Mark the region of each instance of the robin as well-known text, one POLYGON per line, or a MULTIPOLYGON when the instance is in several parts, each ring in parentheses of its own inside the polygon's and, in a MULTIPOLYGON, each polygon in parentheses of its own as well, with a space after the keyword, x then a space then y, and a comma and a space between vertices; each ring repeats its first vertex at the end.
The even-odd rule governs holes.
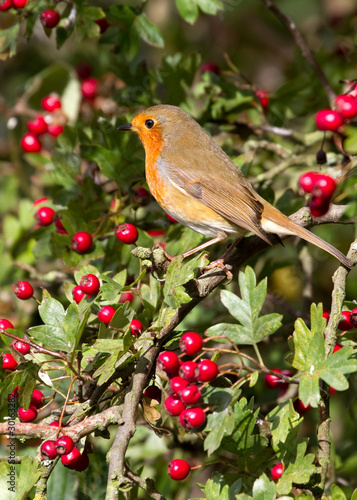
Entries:
POLYGON ((280 240, 279 235, 295 235, 323 249, 334 256, 348 268, 352 267, 352 262, 333 246, 311 232, 295 223, 259 195, 230 158, 217 144, 212 138, 188 113, 177 107, 170 105, 157 105, 149 108, 134 117, 131 123, 120 126, 118 130, 129 130, 137 133, 145 149, 145 168, 147 182, 152 194, 163 209, 180 223, 210 238, 210 240, 184 253, 183 258, 188 256, 226 238, 231 234, 235 236, 236 240, 222 257, 208 267, 224 267, 224 261, 240 240, 248 232, 253 232, 270 245, 273 245, 268 235, 272 233, 280 240))

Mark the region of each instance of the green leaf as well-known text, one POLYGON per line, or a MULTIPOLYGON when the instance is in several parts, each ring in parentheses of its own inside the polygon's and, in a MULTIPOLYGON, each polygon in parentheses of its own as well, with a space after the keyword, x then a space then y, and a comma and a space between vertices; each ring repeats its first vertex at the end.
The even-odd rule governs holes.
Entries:
POLYGON ((15 465, 2 462, 0 464, 0 489, 2 493, 1 500, 25 500, 33 487, 38 480, 41 474, 38 470, 39 465, 38 460, 28 456, 24 456, 20 464, 15 465), (8 482, 10 479, 10 472, 15 474, 14 484, 8 482))
POLYGON ((203 12, 207 14, 213 15, 217 14, 218 11, 223 9, 223 3, 219 0, 195 0, 198 5, 203 12))
POLYGON ((332 354, 328 357, 324 364, 325 369, 321 373, 321 378, 329 385, 338 391, 342 391, 347 389, 349 385, 347 379, 343 374, 349 373, 353 373, 357 371, 357 361, 355 358, 354 348, 346 346, 332 354))
POLYGON ((315 459, 314 454, 305 455, 307 444, 304 440, 297 445, 297 454, 294 462, 290 463, 277 483, 276 487, 278 494, 290 494, 292 487, 292 483, 297 484, 304 484, 308 483, 312 474, 314 474, 316 468, 313 463, 315 459))
POLYGON ((9 57, 13 57, 16 53, 17 41, 20 27, 20 23, 16 23, 9 28, 0 30, 0 52, 4 54, 2 57, 4 60, 6 52, 9 57))
POLYGON ((123 350, 124 348, 124 341, 121 337, 121 339, 99 339, 93 344, 92 349, 93 349, 99 352, 110 353, 117 353, 123 350))
POLYGON ((296 455, 297 438, 299 430, 303 421, 293 407, 292 401, 288 400, 279 404, 267 415, 266 420, 270 422, 270 427, 272 438, 272 446, 280 460, 292 460, 296 455))
POLYGON ((263 473, 258 479, 256 479, 253 485, 252 491, 253 497, 252 495, 252 500, 276 500, 276 487, 274 481, 269 481, 268 477, 263 473))
POLYGON ((198 17, 199 13, 199 9, 195 1, 189 0, 176 0, 176 5, 179 13, 183 19, 187 22, 191 24, 195 23, 198 17))
POLYGON ((104 175, 110 179, 114 180, 118 180, 118 169, 117 165, 120 160, 120 158, 117 152, 114 152, 98 144, 82 144, 81 148, 81 152, 83 156, 87 159, 97 163, 101 171, 104 175))
POLYGON ((264 303, 267 291, 267 282, 266 278, 256 285, 256 279, 253 269, 247 266, 245 272, 239 272, 239 281, 241 298, 228 291, 221 291, 221 300, 223 304, 228 310, 242 325, 230 324, 226 323, 215 325, 206 331, 207 336, 223 335, 227 337, 237 344, 241 344, 252 345, 258 343, 266 337, 276 332, 281 325, 282 316, 275 313, 259 316, 264 303))
POLYGON ((149 21, 145 13, 142 13, 137 16, 134 22, 139 36, 143 40, 150 45, 160 48, 163 48, 165 44, 160 29, 149 21))
POLYGON ((339 486, 335 484, 334 483, 331 487, 331 500, 347 500, 346 496, 342 489, 339 486))

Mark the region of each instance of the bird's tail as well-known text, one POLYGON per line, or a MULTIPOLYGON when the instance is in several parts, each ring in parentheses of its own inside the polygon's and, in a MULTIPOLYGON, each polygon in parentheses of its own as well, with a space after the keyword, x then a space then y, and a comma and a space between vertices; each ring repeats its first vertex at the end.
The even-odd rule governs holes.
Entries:
POLYGON ((261 222, 262 226, 265 231, 284 235, 290 234, 291 235, 296 235, 304 240, 313 244, 329 253, 335 257, 345 266, 350 269, 353 267, 352 262, 341 252, 332 245, 324 240, 303 227, 300 226, 294 222, 288 217, 283 214, 273 206, 265 206, 261 222))

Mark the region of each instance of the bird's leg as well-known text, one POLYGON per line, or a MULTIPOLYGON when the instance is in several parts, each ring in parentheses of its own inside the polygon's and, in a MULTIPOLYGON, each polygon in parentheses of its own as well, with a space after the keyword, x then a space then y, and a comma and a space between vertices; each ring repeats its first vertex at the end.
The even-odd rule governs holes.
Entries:
POLYGON ((182 254, 182 257, 185 258, 197 252, 202 250, 207 247, 218 242, 222 241, 228 237, 225 233, 218 233, 216 237, 182 254))
POLYGON ((242 238, 242 236, 240 236, 230 245, 221 257, 216 260, 212 262, 207 266, 201 268, 201 271, 208 270, 212 269, 217 267, 223 270, 226 274, 228 281, 229 279, 228 283, 230 283, 233 277, 233 274, 229 271, 225 265, 225 262, 234 250, 242 238))

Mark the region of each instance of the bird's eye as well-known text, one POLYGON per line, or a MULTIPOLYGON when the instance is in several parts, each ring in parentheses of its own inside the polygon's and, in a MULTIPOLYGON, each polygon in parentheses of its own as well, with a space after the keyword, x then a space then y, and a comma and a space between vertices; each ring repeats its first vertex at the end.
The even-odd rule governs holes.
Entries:
POLYGON ((154 120, 150 119, 148 119, 145 121, 145 125, 147 129, 151 129, 154 125, 154 120))

